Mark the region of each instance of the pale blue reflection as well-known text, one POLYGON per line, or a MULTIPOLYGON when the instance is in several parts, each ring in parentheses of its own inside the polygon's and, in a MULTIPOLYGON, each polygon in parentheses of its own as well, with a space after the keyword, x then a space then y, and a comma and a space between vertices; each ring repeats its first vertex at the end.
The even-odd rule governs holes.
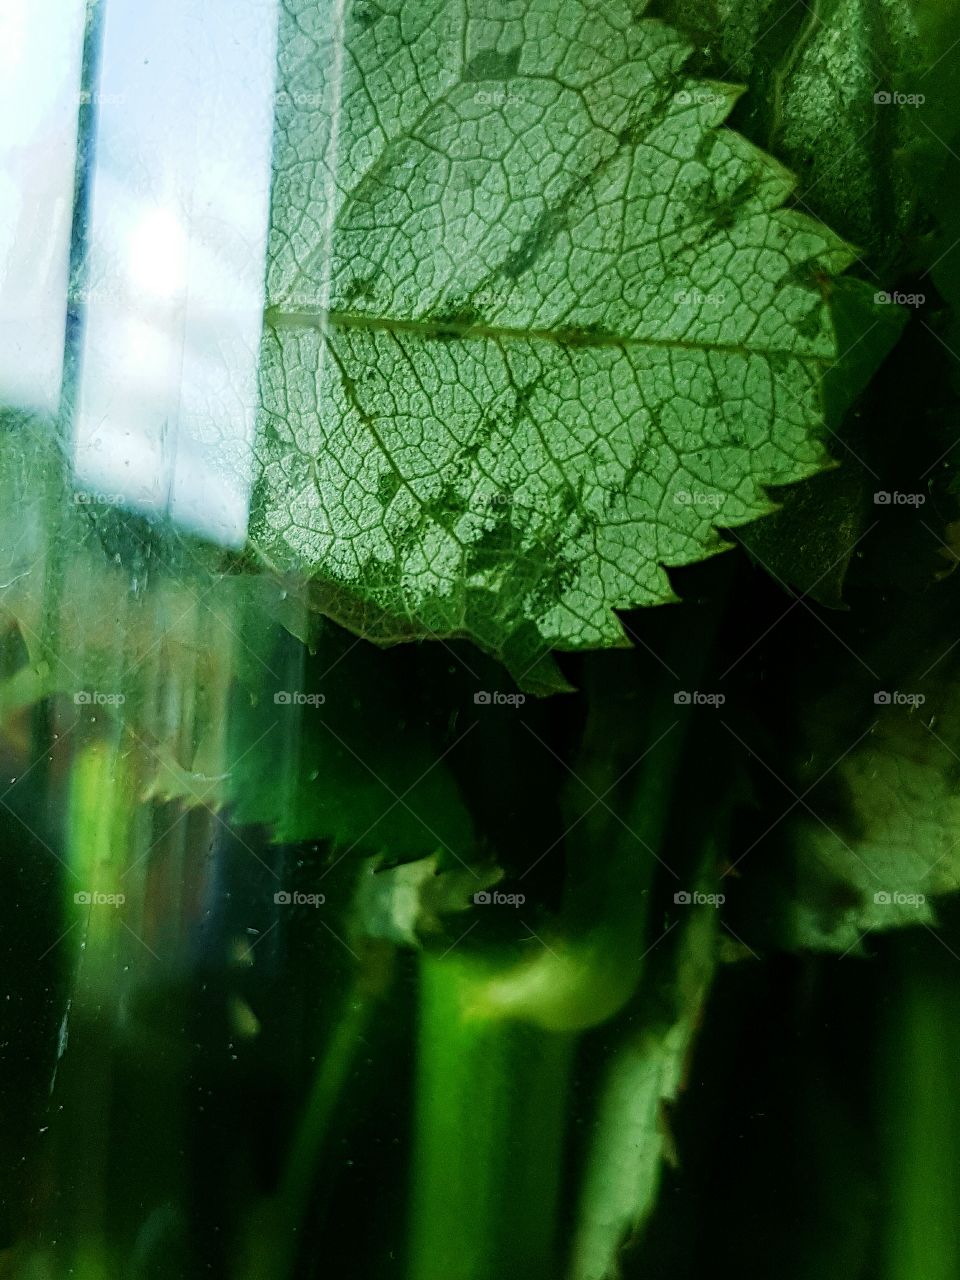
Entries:
POLYGON ((85 5, 83 0, 0 0, 0 404, 52 414, 58 409, 61 390, 85 5))
POLYGON ((75 469, 78 488, 120 496, 124 504, 148 514, 168 514, 183 527, 229 546, 245 540, 251 489, 269 199, 277 27, 276 0, 109 0, 105 15, 83 303, 84 323, 75 431, 75 469))

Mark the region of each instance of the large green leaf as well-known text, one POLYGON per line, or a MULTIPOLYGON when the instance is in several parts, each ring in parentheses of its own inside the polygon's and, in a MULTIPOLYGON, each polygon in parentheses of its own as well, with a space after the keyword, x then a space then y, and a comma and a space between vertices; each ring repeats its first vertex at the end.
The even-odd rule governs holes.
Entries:
POLYGON ((686 41, 624 1, 532 0, 491 13, 487 5, 388 1, 352 7, 340 25, 334 4, 294 3, 284 7, 266 334, 262 364, 261 482, 254 538, 272 564, 313 573, 317 606, 374 639, 467 634, 523 674, 542 650, 625 644, 614 608, 672 600, 666 568, 697 561, 723 548, 717 528, 740 525, 772 510, 765 488, 809 477, 829 460, 820 438, 823 372, 838 352, 822 277, 847 265, 851 253, 830 231, 782 204, 793 187, 790 174, 721 124, 738 95, 732 86, 688 78, 686 41))
MULTIPOLYGON (((960 33, 946 16, 939 38, 923 38, 923 9, 942 8, 920 0, 830 0, 808 5, 786 0, 657 0, 656 11, 690 37, 696 48, 693 64, 698 72, 738 79, 748 88, 735 110, 733 125, 787 164, 799 179, 790 201, 854 241, 875 291, 889 296, 916 256, 916 232, 928 221, 919 208, 927 180, 942 189, 941 164, 919 165, 918 148, 929 163, 931 148, 948 155, 930 129, 949 139, 935 112, 945 96, 935 81, 949 64, 941 58, 960 33)), ((904 308, 875 303, 874 294, 849 290, 854 281, 841 281, 830 297, 842 356, 829 375, 827 414, 832 453, 843 465, 779 496, 784 505, 775 516, 748 527, 741 536, 750 551, 772 575, 831 607, 844 607, 843 590, 850 560, 873 521, 872 496, 878 485, 876 408, 856 400, 897 338, 910 313, 904 308)), ((904 292, 931 293, 930 282, 905 286, 904 292)), ((958 237, 954 234, 928 256, 931 262, 958 237)))
POLYGON ((783 505, 774 515, 746 527, 738 536, 751 554, 775 580, 793 585, 821 603, 834 608, 844 607, 843 591, 850 562, 876 518, 872 498, 878 487, 877 475, 866 459, 878 435, 872 401, 861 404, 859 397, 902 332, 908 315, 902 306, 877 306, 856 279, 842 278, 831 292, 831 310, 842 355, 824 377, 826 424, 832 436, 832 449, 841 465, 783 493, 783 505))
POLYGON ((917 183, 903 161, 918 137, 928 137, 913 99, 933 96, 925 69, 936 57, 921 40, 912 0, 819 0, 814 4, 775 0, 658 0, 657 10, 695 41, 697 70, 741 80, 750 90, 737 108, 737 127, 788 164, 799 175, 798 205, 824 219, 855 243, 871 267, 881 271, 903 261, 905 236, 917 221, 917 183))
POLYGON ((800 681, 799 765, 791 779, 794 795, 811 798, 790 807, 783 827, 794 858, 785 936, 788 945, 821 950, 854 951, 871 933, 912 925, 937 925, 936 899, 960 888, 960 703, 957 680, 957 651, 954 627, 959 586, 951 579, 909 596, 891 591, 873 621, 873 642, 861 645, 859 655, 810 668, 800 681))

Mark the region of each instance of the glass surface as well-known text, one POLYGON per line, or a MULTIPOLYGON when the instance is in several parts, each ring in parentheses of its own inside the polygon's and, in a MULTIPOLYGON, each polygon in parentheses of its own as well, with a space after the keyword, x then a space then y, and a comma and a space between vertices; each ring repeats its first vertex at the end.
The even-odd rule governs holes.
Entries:
POLYGON ((0 21, 0 1280, 702 1280, 950 1280, 960 1273, 960 913, 957 387, 956 176, 954 85, 960 70, 958 15, 891 0, 877 6, 522 0, 2 0, 0 21))

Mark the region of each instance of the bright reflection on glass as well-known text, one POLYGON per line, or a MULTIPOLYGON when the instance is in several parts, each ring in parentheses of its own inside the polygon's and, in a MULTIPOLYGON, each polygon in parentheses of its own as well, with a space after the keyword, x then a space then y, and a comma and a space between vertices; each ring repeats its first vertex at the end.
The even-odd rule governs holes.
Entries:
POLYGON ((0 0, 0 404, 49 413, 57 411, 62 375, 85 0, 0 0))
POLYGON ((161 298, 172 298, 183 292, 186 285, 186 237, 183 225, 169 208, 144 212, 137 221, 129 238, 128 254, 130 282, 136 292, 161 298))
POLYGON ((245 539, 252 479, 259 343, 261 335, 274 99, 276 0, 165 0, 164 5, 144 5, 141 0, 110 0, 105 15, 83 306, 84 324, 75 433, 75 468, 78 488, 123 494, 129 506, 148 514, 168 514, 184 528, 227 545, 239 545, 245 539))

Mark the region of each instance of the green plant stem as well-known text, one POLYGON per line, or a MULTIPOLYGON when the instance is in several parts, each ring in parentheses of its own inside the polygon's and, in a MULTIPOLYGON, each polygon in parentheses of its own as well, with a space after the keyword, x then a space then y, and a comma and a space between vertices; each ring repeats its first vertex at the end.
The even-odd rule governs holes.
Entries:
POLYGON ((74 921, 67 932, 80 940, 75 945, 75 972, 61 1034, 61 1055, 53 1094, 59 1105, 56 1133, 62 1169, 70 1171, 61 1190, 61 1211, 70 1227, 63 1235, 70 1243, 69 1266, 86 1280, 111 1274, 107 1194, 111 1136, 110 1123, 114 1069, 114 1015, 119 993, 124 950, 124 933, 120 905, 97 899, 128 891, 121 878, 131 856, 131 843, 138 828, 136 770, 115 743, 95 739, 82 745, 71 765, 67 833, 66 919, 74 921))
POLYGON ((883 1061, 881 1130, 886 1140, 886 1167, 889 1203, 886 1218, 885 1280, 953 1280, 960 1272, 960 1172, 956 1163, 960 1143, 960 1107, 956 1094, 957 1073, 960 1068, 960 992, 957 987, 956 958, 932 937, 921 938, 912 931, 889 942, 896 969, 896 980, 887 1015, 883 1061))
MULTIPOLYGON (((617 1261, 624 1246, 639 1234, 656 1203, 663 1160, 669 1156, 669 1142, 661 1123, 663 1104, 675 1102, 682 1088, 686 1065, 716 968, 718 923, 716 910, 711 906, 690 907, 673 940, 658 951, 646 973, 637 1004, 639 1008, 611 1052, 596 1095, 595 1118, 585 1160, 568 1274, 569 1280, 605 1280, 616 1273, 617 1261)), ((727 804, 717 816, 694 882, 706 891, 716 890, 720 851, 725 848, 729 808, 727 804)))
POLYGON ((366 977, 360 977, 352 986, 345 999, 343 1009, 316 1072, 279 1189, 254 1217, 252 1229, 249 1233, 247 1255, 240 1267, 242 1274, 253 1280, 290 1280, 295 1275, 297 1259, 307 1225, 307 1212, 318 1169, 321 1149, 329 1131, 332 1116, 377 1004, 366 977))
POLYGON ((409 1265, 409 1280, 501 1280, 515 1276, 530 1280, 555 1280, 557 1206, 574 1036, 470 1011, 479 963, 464 957, 424 957, 421 968, 421 1005, 409 1265))
MULTIPOLYGON (((685 737, 673 698, 674 687, 661 672, 651 672, 644 707, 625 705, 620 673, 609 669, 588 679, 591 709, 576 772, 587 794, 567 814, 564 900, 557 922, 544 930, 545 945, 528 959, 502 961, 465 949, 423 958, 408 1280, 555 1280, 562 1272, 557 1255, 558 1201, 573 1056, 579 1033, 615 1017, 636 993, 650 948, 645 940, 659 849, 664 847, 685 737)), ((702 671, 712 626, 685 637, 689 669, 702 671)))

